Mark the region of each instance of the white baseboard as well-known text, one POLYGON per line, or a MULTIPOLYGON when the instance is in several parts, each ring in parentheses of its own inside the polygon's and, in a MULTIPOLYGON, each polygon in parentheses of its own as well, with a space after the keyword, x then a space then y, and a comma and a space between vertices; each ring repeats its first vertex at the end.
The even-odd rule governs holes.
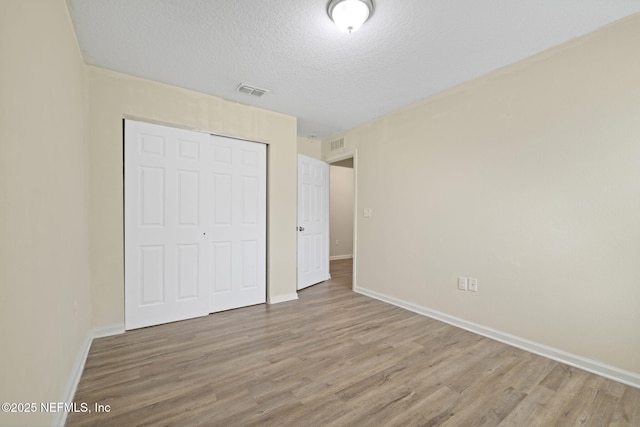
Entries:
POLYGON ((298 299, 298 294, 296 293, 290 293, 292 294, 281 295, 270 298, 269 299, 268 303, 271 304, 276 304, 289 301, 296 300, 298 299))
POLYGON ((353 255, 351 254, 347 254, 349 255, 342 255, 330 256, 329 259, 330 261, 337 260, 349 259, 353 258, 353 255))
MULTIPOLYGON (((90 348, 93 340, 98 338, 125 333, 124 324, 114 324, 109 326, 92 329, 84 340, 83 344, 74 364, 71 375, 65 388, 62 402, 70 403, 74 401, 74 397, 83 372, 90 348)), ((65 411, 56 412, 52 425, 57 426, 64 427, 68 413, 65 411)))
POLYGON ((116 324, 109 325, 102 327, 96 328, 92 330, 92 339, 100 338, 110 336, 117 335, 121 334, 125 332, 125 327, 124 323, 118 323, 116 324))
MULTIPOLYGON (((84 341, 80 351, 76 358, 71 374, 64 391, 62 402, 73 402, 74 396, 83 371, 93 338, 90 332, 84 341)), ((52 425, 57 426, 64 427, 68 413, 65 411, 56 412, 52 425)))
POLYGON ((548 358, 634 387, 640 388, 640 374, 624 370, 590 359, 512 335, 427 308, 420 306, 383 294, 357 286, 354 291, 363 295, 371 297, 408 310, 449 324, 495 340, 548 358))

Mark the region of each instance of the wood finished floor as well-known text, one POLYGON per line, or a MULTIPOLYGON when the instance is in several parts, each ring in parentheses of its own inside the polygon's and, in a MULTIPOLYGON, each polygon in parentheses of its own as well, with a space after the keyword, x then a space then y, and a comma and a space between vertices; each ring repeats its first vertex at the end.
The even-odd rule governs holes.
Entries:
POLYGON ((144 425, 269 426, 640 426, 640 390, 561 364, 352 292, 349 260, 332 262, 332 280, 299 292, 299 300, 270 306, 262 305, 235 310, 191 320, 128 332, 122 335, 94 340, 74 401, 110 405, 110 413, 70 413, 66 426, 139 426, 144 425))

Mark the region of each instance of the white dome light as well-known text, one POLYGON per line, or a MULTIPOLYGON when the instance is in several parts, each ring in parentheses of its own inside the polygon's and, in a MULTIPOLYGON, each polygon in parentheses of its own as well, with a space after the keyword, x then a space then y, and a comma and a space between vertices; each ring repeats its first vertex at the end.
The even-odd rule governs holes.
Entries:
POLYGON ((373 5, 371 0, 332 0, 328 6, 328 14, 340 30, 347 33, 351 33, 358 30, 370 16, 373 10, 373 5))

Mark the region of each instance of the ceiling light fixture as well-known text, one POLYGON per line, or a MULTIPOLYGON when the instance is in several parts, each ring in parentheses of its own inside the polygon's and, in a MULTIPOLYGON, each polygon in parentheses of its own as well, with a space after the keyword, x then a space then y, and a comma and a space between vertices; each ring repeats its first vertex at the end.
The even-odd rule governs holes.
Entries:
POLYGON ((331 0, 328 5, 328 14, 340 30, 347 33, 351 33, 357 31, 367 20, 373 12, 373 4, 372 0, 331 0))

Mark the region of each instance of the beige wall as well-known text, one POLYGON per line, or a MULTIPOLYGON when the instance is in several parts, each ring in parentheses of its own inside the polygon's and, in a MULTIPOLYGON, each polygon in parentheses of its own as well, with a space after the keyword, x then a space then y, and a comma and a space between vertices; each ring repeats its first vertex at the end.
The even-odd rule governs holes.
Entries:
POLYGON ((322 143, 320 140, 303 137, 297 137, 297 141, 298 153, 318 160, 321 158, 322 150, 322 143))
POLYGON ((94 67, 88 67, 88 76, 90 96, 90 121, 91 209, 90 213, 93 285, 92 290, 93 326, 102 326, 124 323, 123 230, 122 121, 124 117, 148 120, 268 143, 268 295, 270 299, 295 294, 296 290, 296 142, 296 119, 293 117, 150 81, 94 67))
POLYGON ((354 172, 353 168, 330 165, 330 257, 339 257, 353 254, 353 231, 354 209, 354 172))
MULTIPOLYGON (((87 147, 85 72, 65 0, 34 1, 12 0, 0 2, 0 292, 0 394, 3 402, 56 402, 65 399, 74 366, 88 334, 91 314, 89 292, 90 288, 88 214, 88 151, 87 147)), ((55 414, 41 413, 17 415, 0 413, 0 425, 50 425, 55 414)))
MULTIPOLYGON (((629 371, 640 373, 640 261, 640 54, 640 15, 636 16, 344 133, 346 150, 358 149, 358 206, 373 208, 373 217, 358 219, 358 286, 629 371), (479 278, 479 293, 457 291, 456 277, 469 276, 479 278)), ((324 158, 328 157, 328 139, 323 145, 324 158)))

